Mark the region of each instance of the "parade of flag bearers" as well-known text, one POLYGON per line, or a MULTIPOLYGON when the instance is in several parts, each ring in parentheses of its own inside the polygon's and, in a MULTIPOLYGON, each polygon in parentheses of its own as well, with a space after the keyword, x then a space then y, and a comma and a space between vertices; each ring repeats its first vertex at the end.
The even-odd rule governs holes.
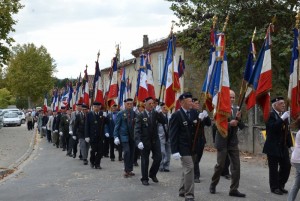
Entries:
POLYGON ((172 191, 178 200, 192 201, 199 200, 199 195, 207 194, 214 200, 236 199, 253 200, 245 188, 244 165, 246 153, 256 154, 263 158, 266 168, 265 182, 257 184, 256 191, 260 191, 260 186, 264 186, 267 190, 261 200, 272 200, 272 198, 291 201, 300 200, 298 193, 300 186, 300 62, 299 57, 300 37, 299 33, 300 23, 300 12, 296 12, 292 27, 283 27, 295 35, 286 50, 290 61, 280 67, 284 73, 275 72, 274 67, 279 60, 272 59, 283 55, 276 55, 274 49, 275 44, 280 45, 276 37, 280 27, 276 27, 276 16, 262 27, 250 27, 254 31, 242 37, 248 48, 233 53, 234 43, 231 38, 232 24, 238 22, 238 18, 232 19, 229 11, 220 19, 217 14, 210 14, 210 29, 202 29, 200 33, 206 35, 205 43, 210 45, 201 45, 201 57, 206 58, 205 69, 201 69, 192 61, 199 59, 190 55, 189 49, 184 46, 182 33, 173 31, 176 23, 170 23, 170 33, 160 33, 167 37, 158 41, 149 41, 148 35, 143 35, 143 45, 131 51, 133 58, 121 61, 122 48, 121 43, 114 45, 115 51, 111 56, 111 65, 105 68, 101 63, 102 49, 95 53, 94 67, 82 63, 82 70, 76 79, 66 76, 64 88, 54 85, 40 97, 44 104, 39 109, 26 111, 26 131, 35 130, 38 140, 43 141, 60 155, 62 160, 77 160, 80 167, 90 170, 95 175, 99 172, 109 175, 111 180, 124 180, 129 185, 122 188, 127 189, 135 181, 143 188, 149 188, 153 193, 162 186, 170 188, 163 180, 173 174, 174 185, 172 191), (279 82, 279 77, 288 80, 284 93, 274 88, 274 82, 279 82), (214 164, 210 169, 205 168, 207 152, 212 152, 214 164), (234 66, 235 62, 232 58, 234 54, 238 54, 239 59, 244 62, 244 66, 234 66), (117 167, 117 176, 111 175, 112 167, 117 167), (262 122, 258 127, 249 121, 262 122), (232 71, 240 71, 239 76, 233 75, 232 71), (203 175, 209 170, 210 175, 203 175), (254 132, 260 133, 255 137, 254 132))

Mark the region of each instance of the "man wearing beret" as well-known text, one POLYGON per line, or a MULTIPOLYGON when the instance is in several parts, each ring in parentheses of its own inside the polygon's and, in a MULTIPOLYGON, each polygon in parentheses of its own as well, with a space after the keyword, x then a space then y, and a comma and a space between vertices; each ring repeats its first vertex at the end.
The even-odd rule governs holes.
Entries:
POLYGON ((87 158, 89 149, 89 145, 85 140, 85 132, 84 134, 85 126, 85 122, 88 111, 88 109, 87 105, 83 104, 81 106, 82 110, 76 114, 73 130, 73 139, 79 141, 80 152, 82 157, 80 158, 83 160, 83 164, 87 166, 88 162, 87 158))
POLYGON ((177 160, 181 159, 183 170, 181 181, 179 189, 179 197, 185 197, 185 201, 194 201, 194 165, 192 157, 192 153, 191 149, 192 145, 192 125, 193 123, 191 118, 192 100, 192 95, 189 93, 182 93, 179 98, 181 108, 174 113, 171 117, 170 122, 170 130, 171 150, 173 159, 177 160))
POLYGON ((133 99, 129 98, 125 100, 124 101, 125 105, 125 109, 119 112, 118 112, 115 124, 114 133, 114 143, 117 145, 122 144, 122 146, 124 154, 124 177, 127 178, 136 175, 131 171, 133 171, 134 151, 135 151, 134 132, 134 125, 136 113, 132 110, 133 104, 133 99))
POLYGON ((59 130, 60 140, 62 145, 63 151, 66 151, 68 148, 68 144, 69 130, 70 113, 69 109, 67 112, 65 106, 61 106, 62 115, 61 116, 59 126, 59 130))
POLYGON ((90 155, 90 164, 91 168, 100 169, 102 169, 101 165, 100 167, 101 160, 103 153, 103 140, 105 136, 104 131, 104 127, 105 123, 107 123, 106 113, 100 111, 101 106, 100 102, 95 101, 93 104, 93 111, 89 112, 87 115, 85 123, 85 141, 90 144, 91 148, 90 155))
POLYGON ((135 125, 134 129, 135 141, 137 146, 141 151, 141 168, 142 176, 141 181, 143 185, 149 185, 149 176, 153 182, 157 183, 158 181, 156 175, 159 169, 160 164, 162 156, 161 155, 160 142, 158 134, 158 122, 162 124, 167 123, 162 113, 159 113, 155 110, 153 110, 153 101, 152 97, 149 97, 144 100, 145 106, 145 110, 137 116, 135 125), (149 157, 151 151, 152 155, 153 162, 151 166, 150 171, 149 168, 149 157), (149 173, 148 175, 148 169, 149 173))
POLYGON ((288 193, 288 191, 284 189, 286 183, 289 177, 291 166, 288 149, 292 146, 292 142, 289 128, 289 124, 288 119, 290 116, 289 111, 285 111, 285 102, 283 97, 277 97, 272 100, 272 109, 270 113, 268 121, 266 123, 266 139, 263 150, 263 153, 267 154, 269 170, 269 180, 270 188, 272 193, 280 195, 288 193), (279 166, 279 171, 277 170, 279 166))

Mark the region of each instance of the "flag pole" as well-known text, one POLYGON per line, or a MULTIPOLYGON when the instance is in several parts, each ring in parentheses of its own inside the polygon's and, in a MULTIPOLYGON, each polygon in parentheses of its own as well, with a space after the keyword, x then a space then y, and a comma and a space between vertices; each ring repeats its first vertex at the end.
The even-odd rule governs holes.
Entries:
MULTIPOLYGON (((247 91, 249 86, 247 82, 246 84, 244 78, 242 81, 242 85, 241 85, 239 97, 238 104, 239 108, 238 110, 240 111, 242 107, 245 97, 247 91)), ((253 44, 255 38, 256 32, 256 26, 255 28, 252 35, 251 43, 253 44)), ((256 53, 254 49, 252 54, 254 55, 255 58, 255 53, 256 53)))

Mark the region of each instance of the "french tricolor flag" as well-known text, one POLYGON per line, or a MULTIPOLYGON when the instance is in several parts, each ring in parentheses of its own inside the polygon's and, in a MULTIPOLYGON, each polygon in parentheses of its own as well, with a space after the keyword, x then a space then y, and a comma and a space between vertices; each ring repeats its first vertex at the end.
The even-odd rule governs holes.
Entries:
POLYGON ((45 113, 46 113, 48 109, 47 102, 47 94, 45 94, 44 98, 43 111, 45 113))
POLYGON ((118 81, 117 64, 117 57, 114 57, 112 63, 110 82, 109 90, 108 93, 107 97, 107 101, 111 103, 109 106, 115 102, 115 100, 118 96, 118 81))
POLYGON ((299 92, 298 88, 300 85, 298 71, 299 55, 299 51, 298 49, 299 43, 298 39, 299 35, 299 30, 295 28, 294 31, 294 39, 292 52, 292 56, 290 68, 289 91, 288 89, 288 99, 290 103, 290 109, 291 117, 295 120, 298 116, 300 112, 300 107, 299 92))
POLYGON ((146 58, 145 54, 141 54, 140 56, 140 60, 139 75, 138 74, 139 78, 138 91, 137 97, 138 101, 143 102, 148 96, 149 98, 148 91, 147 79, 146 66, 146 58))
POLYGON ((83 92, 83 103, 87 105, 89 108, 89 85, 88 81, 87 66, 84 72, 85 73, 84 77, 83 92))
POLYGON ((147 72, 147 82, 148 96, 152 97, 154 99, 156 98, 154 85, 153 74, 152 68, 151 66, 151 62, 150 53, 148 53, 147 56, 146 60, 147 72))
POLYGON ((94 101, 100 102, 104 107, 103 91, 104 91, 103 87, 102 82, 101 74, 98 61, 96 61, 95 71, 94 84, 94 101))

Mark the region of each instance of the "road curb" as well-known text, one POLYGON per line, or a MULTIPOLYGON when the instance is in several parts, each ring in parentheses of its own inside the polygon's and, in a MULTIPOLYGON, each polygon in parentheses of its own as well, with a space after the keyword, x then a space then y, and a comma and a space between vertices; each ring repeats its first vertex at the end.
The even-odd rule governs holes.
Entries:
POLYGON ((6 168, 2 170, 0 170, 0 180, 16 171, 21 164, 26 160, 29 158, 33 151, 34 151, 37 140, 36 138, 37 134, 37 128, 32 136, 29 146, 26 152, 18 159, 13 163, 6 168))

